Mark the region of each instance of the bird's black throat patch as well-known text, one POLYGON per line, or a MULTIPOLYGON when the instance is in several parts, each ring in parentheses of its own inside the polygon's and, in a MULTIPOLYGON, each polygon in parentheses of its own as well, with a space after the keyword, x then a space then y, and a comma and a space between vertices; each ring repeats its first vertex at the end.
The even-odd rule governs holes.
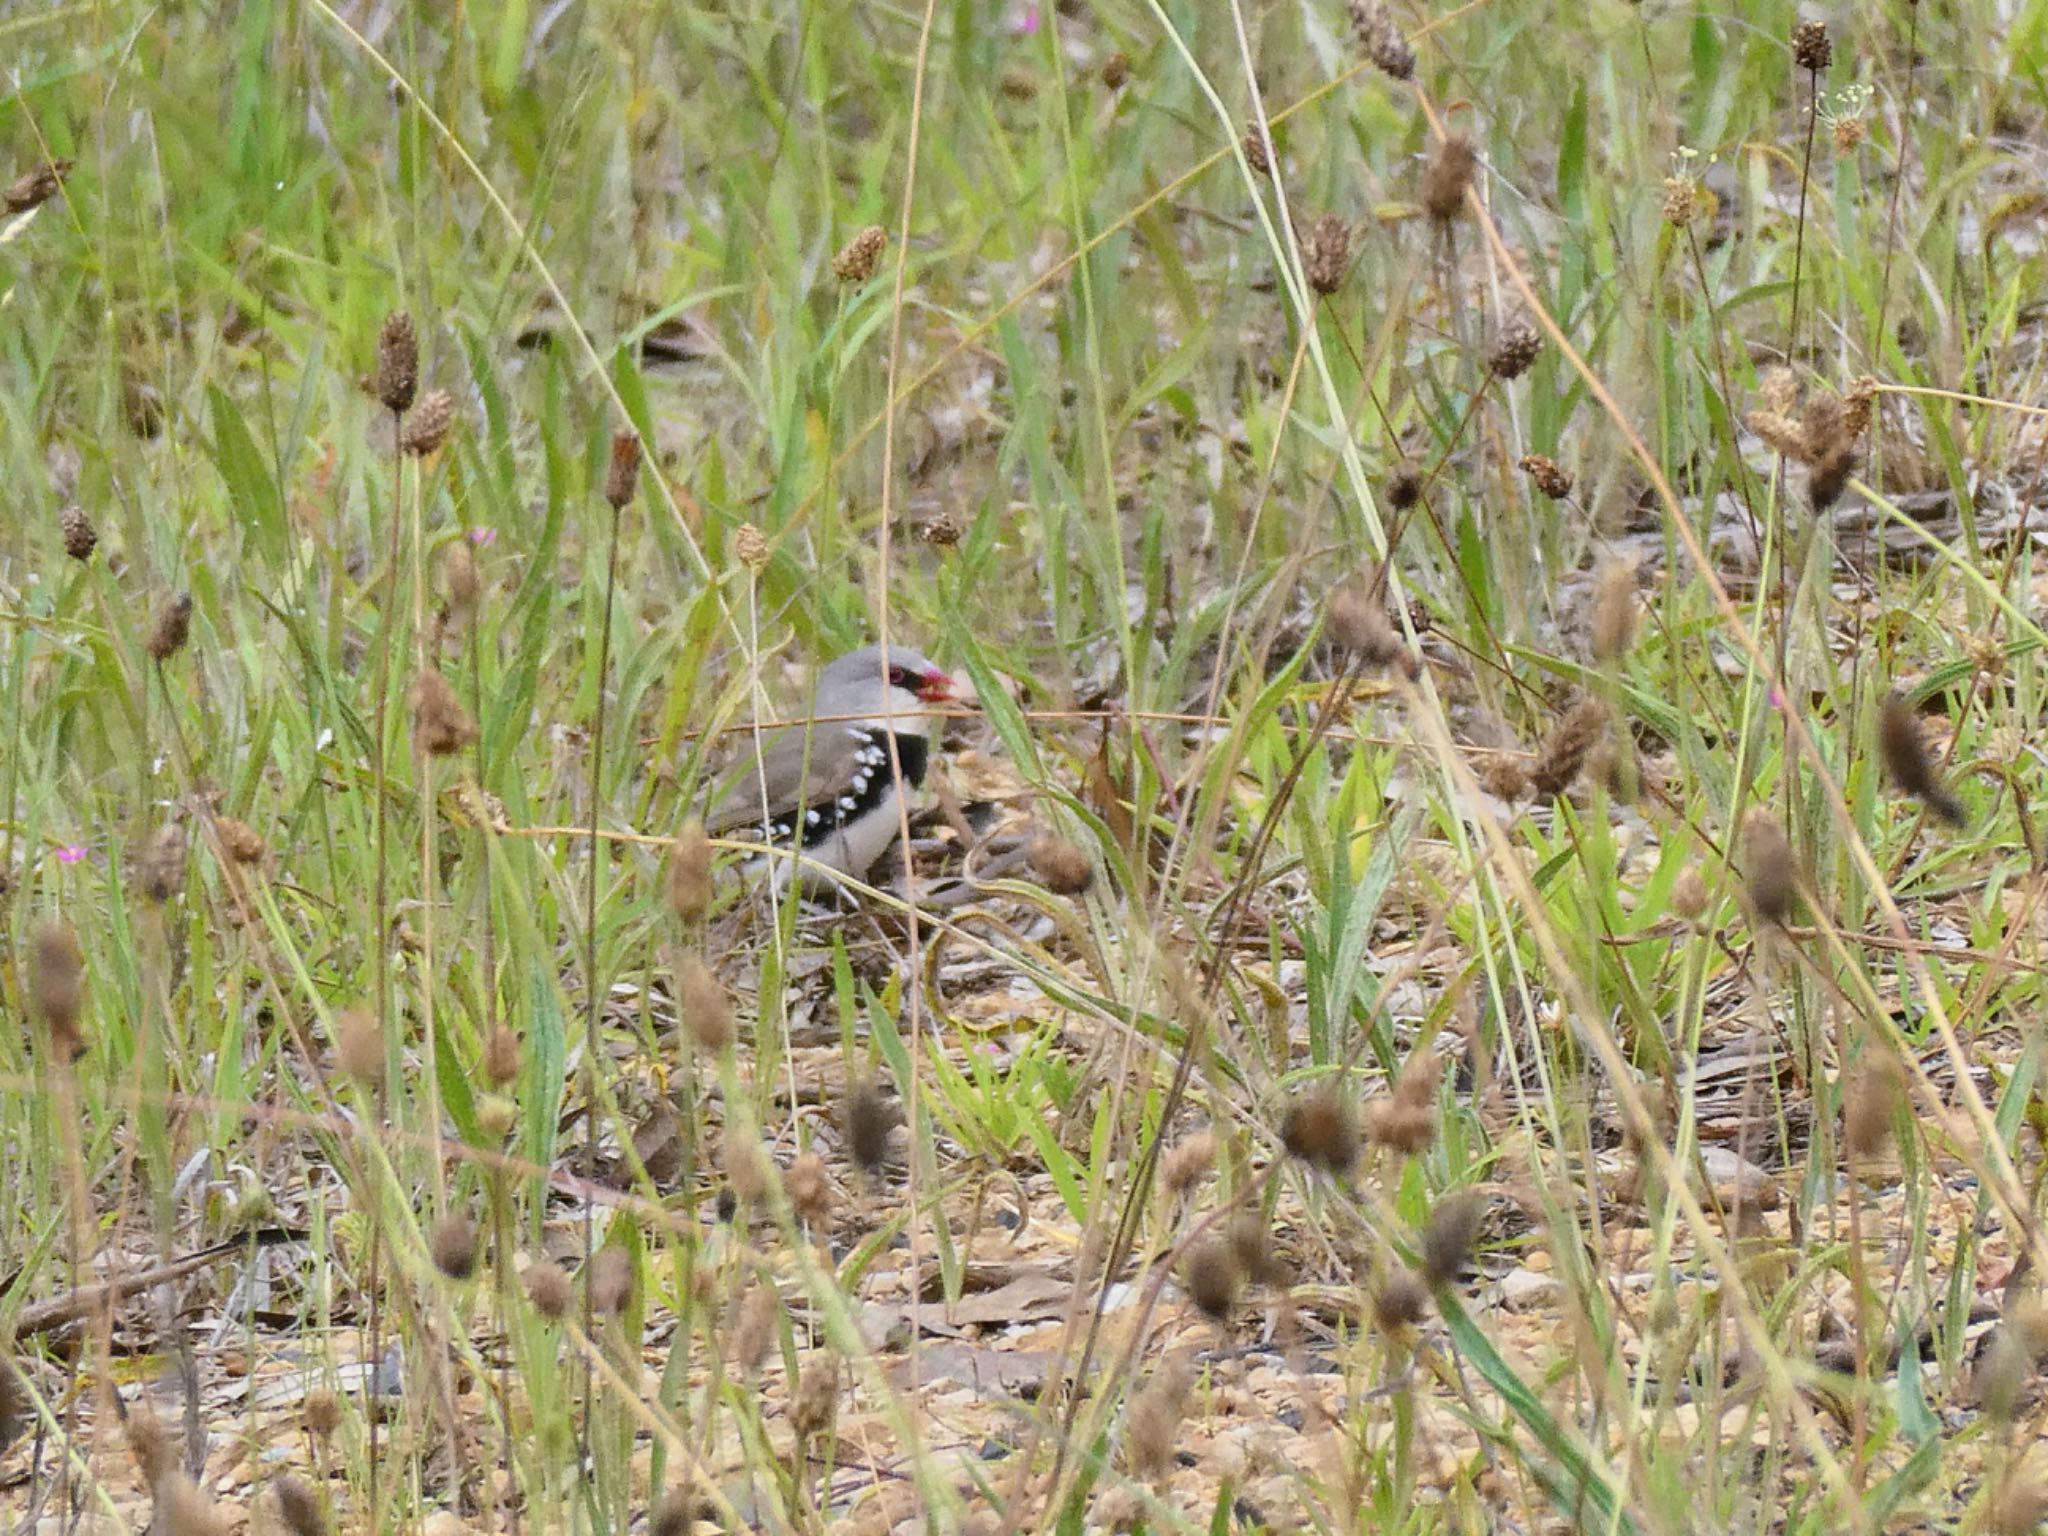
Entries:
POLYGON ((900 768, 901 782, 906 790, 920 787, 928 767, 929 743, 924 735, 888 732, 875 726, 849 728, 857 743, 854 774, 835 793, 813 798, 801 808, 764 826, 764 841, 786 846, 794 839, 801 849, 816 847, 849 824, 861 820, 882 805, 896 783, 890 755, 890 736, 894 738, 895 768, 900 768))

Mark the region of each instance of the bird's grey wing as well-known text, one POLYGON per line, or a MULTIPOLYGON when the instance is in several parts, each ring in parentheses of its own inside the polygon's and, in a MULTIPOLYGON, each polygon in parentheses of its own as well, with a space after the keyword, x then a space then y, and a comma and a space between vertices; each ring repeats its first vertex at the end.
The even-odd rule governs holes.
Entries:
POLYGON ((706 818, 706 830, 716 837, 744 826, 757 826, 836 795, 854 776, 862 740, 845 722, 823 722, 812 728, 791 726, 777 731, 764 742, 758 759, 747 750, 716 791, 706 818))

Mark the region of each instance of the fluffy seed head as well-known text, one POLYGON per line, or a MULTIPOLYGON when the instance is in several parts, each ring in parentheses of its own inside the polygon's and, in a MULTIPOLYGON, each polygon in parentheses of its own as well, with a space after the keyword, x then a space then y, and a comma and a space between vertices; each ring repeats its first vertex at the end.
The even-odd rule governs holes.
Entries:
POLYGON ((870 1175, 879 1173, 887 1153, 890 1135, 898 1120, 895 1107, 873 1081, 861 1081, 848 1094, 843 1109, 843 1129, 849 1154, 856 1165, 870 1175))
POLYGON ((261 835, 249 824, 234 817, 216 816, 213 821, 213 828, 222 852, 236 865, 249 866, 261 863, 267 855, 267 846, 261 835))
POLYGON ((378 398, 387 410, 401 414, 412 406, 417 391, 419 362, 418 339, 409 311, 397 310, 388 314, 381 327, 378 340, 375 385, 378 398))
POLYGON ((188 844, 186 832, 180 823, 166 823, 149 838, 137 855, 136 863, 139 882, 146 897, 151 901, 160 904, 168 901, 184 889, 188 844))
POLYGON ((342 1416, 342 1405, 339 1397, 331 1388, 315 1387, 306 1394, 300 1409, 300 1421, 305 1430, 317 1440, 326 1441, 339 1429, 342 1416))
POLYGON ((1477 166, 1477 155, 1469 136, 1463 133, 1453 133, 1445 138, 1434 150, 1425 168, 1421 185, 1421 200, 1427 214, 1440 225, 1446 225, 1458 218, 1464 209, 1466 192, 1472 186, 1477 166))
POLYGON ((1674 914, 1688 922, 1696 922, 1703 916, 1712 900, 1712 892, 1704 875, 1695 865, 1682 871, 1673 886, 1671 904, 1674 914))
POLYGON ((729 1336, 731 1358, 742 1374, 750 1378, 760 1370, 776 1340, 782 1310, 779 1296, 773 1286, 757 1281, 748 1288, 739 1302, 736 1320, 729 1336))
POLYGON ((648 1512, 647 1536, 691 1536, 700 1517, 711 1513, 695 1490, 687 1485, 668 1489, 648 1512))
POLYGON ((441 564, 443 581, 451 611, 461 617, 474 611, 480 597, 481 587, 479 570, 468 540, 464 539, 450 544, 445 551, 441 564))
POLYGON ((1511 804, 1529 791, 1529 777, 1524 758, 1516 752, 1501 751, 1488 754, 1480 764, 1478 776, 1484 788, 1492 795, 1511 804))
POLYGON ((635 430, 619 430, 612 436, 604 493, 607 503, 617 511, 631 502, 636 493, 641 457, 641 441, 635 430))
POLYGON ((501 1022, 492 1027, 485 1036, 481 1059, 482 1076, 489 1087, 500 1091, 517 1079, 521 1069, 521 1040, 517 1032, 501 1022))
POLYGON ((336 1060, 340 1071, 372 1089, 383 1081, 386 1065, 383 1036, 374 1012, 366 1008, 356 1007, 343 1011, 336 1019, 336 1060))
POLYGON ((1157 1482, 1172 1469, 1174 1452, 1191 1383, 1186 1367, 1176 1359, 1163 1363, 1142 1391, 1135 1395, 1129 1406, 1124 1439, 1125 1461, 1133 1477, 1157 1482))
POLYGON ((428 391, 418 399, 416 406, 407 418, 400 440, 401 450, 410 456, 424 458, 436 452, 444 443, 454 422, 455 406, 453 397, 449 391, 437 388, 428 391))
POLYGON ((192 1479, 181 1471, 173 1471, 154 1486, 155 1513, 153 1529, 163 1536, 225 1536, 227 1526, 222 1514, 210 1496, 203 1492, 192 1479))
POLYGON ((1797 868, 1790 842, 1782 825, 1765 809, 1756 806, 1746 816, 1742 833, 1747 897, 1758 918, 1765 922, 1782 924, 1790 914, 1797 894, 1797 868))
POLYGON ((1983 1529, 1991 1536, 2033 1536, 2048 1513, 2048 1469, 2037 1449, 2009 1467, 1985 1509, 1983 1529))
POLYGON ((702 821, 692 818, 683 825, 671 846, 666 879, 666 897, 671 910, 686 924, 700 922, 710 910, 714 895, 712 872, 713 849, 702 821))
POLYGON ((1665 179, 1662 218, 1667 223, 1682 230, 1692 223, 1699 212, 1698 184, 1692 177, 1674 175, 1665 179))
POLYGON ((1497 338, 1488 359, 1489 370, 1502 381, 1512 381, 1528 371, 1541 353, 1542 338, 1535 328, 1526 321, 1516 321, 1504 329, 1497 338))
POLYGON ((790 1412, 792 1425, 801 1439, 809 1440, 829 1431, 835 1419, 840 1389, 841 1363, 836 1353, 825 1351, 813 1354, 803 1365, 797 1386, 791 1400, 790 1412))
POLYGON ((64 509, 60 517, 60 525, 65 551, 70 558, 82 562, 90 559, 97 546, 99 536, 91 517, 80 507, 74 505, 64 509))
POLYGON ((1304 275, 1315 293, 1326 296, 1335 293, 1343 282, 1349 267, 1351 238, 1349 226, 1336 214, 1325 214, 1316 220, 1302 241, 1301 252, 1304 275))
POLYGON ((1119 90, 1128 80, 1130 69, 1129 59, 1124 52, 1118 50, 1112 52, 1104 61, 1100 70, 1100 77, 1104 86, 1111 91, 1119 90))
POLYGON ((592 1310, 596 1315, 610 1317, 622 1315, 632 1303, 635 1281, 634 1266, 630 1254, 621 1246, 604 1247, 591 1259, 586 1277, 586 1285, 592 1310))
POLYGON ((1413 680, 1420 669, 1390 619, 1379 596, 1377 579, 1362 575, 1346 580, 1331 593, 1326 610, 1327 629, 1338 646, 1368 670, 1396 669, 1413 680))
POLYGON ((1398 512, 1412 508, 1420 498, 1424 487, 1422 468, 1412 460, 1404 459, 1391 469, 1383 485, 1383 492, 1391 509, 1398 512))
POLYGON ((1270 176, 1272 172, 1272 157, 1270 136, 1263 124, 1255 120, 1245 131, 1242 141, 1242 149, 1245 161, 1254 173, 1270 176))
POLYGON ((1591 624, 1591 642, 1594 658, 1605 665, 1616 665, 1625 656, 1633 641, 1636 621, 1636 579, 1633 567, 1620 561, 1612 561, 1602 568, 1597 582, 1591 624))
POLYGON ((36 928, 31 955, 31 998, 36 1012, 44 1021, 56 1056, 65 1063, 74 1060, 85 1049, 80 1020, 84 991, 84 960, 75 928, 63 918, 50 918, 36 928))
POLYGON ((1817 20, 1807 20, 1799 23, 1794 32, 1792 41, 1794 61, 1797 67, 1817 74, 1828 69, 1832 59, 1832 47, 1825 23, 1817 20))
POLYGON ((1932 813, 1957 826, 1964 820, 1962 806, 1943 784, 1935 757, 1929 749, 1916 711, 1904 695, 1895 691, 1887 695, 1879 717, 1879 748, 1889 775, 1902 793, 1921 800, 1932 813))
POLYGON ((1545 455, 1531 454, 1518 459, 1518 467, 1528 475, 1539 493, 1552 501, 1561 500, 1571 495, 1574 485, 1572 476, 1553 459, 1545 455))
POLYGON ((1171 1195, 1180 1196, 1187 1193, 1213 1170, 1217 1147, 1215 1136, 1207 1131, 1199 1131, 1184 1137, 1170 1148, 1159 1162, 1159 1181, 1171 1195))
POLYGON ((832 1201, 831 1183, 824 1161, 816 1152, 806 1152, 796 1159, 784 1175, 784 1187, 797 1217, 813 1228, 822 1227, 830 1216, 832 1201))
POLYGON ((752 523, 743 523, 733 534, 732 547, 735 558, 749 571, 758 573, 768 562, 771 552, 767 539, 760 529, 752 523))
POLYGON ((325 1509, 311 1485, 298 1476, 288 1473, 273 1479, 272 1490, 281 1523, 292 1536, 326 1536, 327 1524, 325 1509))
POLYGON ((414 681, 412 703, 415 742, 427 756, 447 756, 463 750, 477 739, 477 724, 447 679, 438 669, 430 667, 419 674, 414 681))
POLYGON ((1077 896, 1089 889, 1094 877, 1094 869, 1084 851, 1075 843, 1048 829, 1039 833, 1028 847, 1027 857, 1032 869, 1046 889, 1056 895, 1077 896))
POLYGON ((1413 1270, 1404 1265, 1393 1270, 1373 1292, 1372 1303, 1375 1322, 1384 1332, 1399 1333, 1420 1323, 1427 1314, 1428 1289, 1413 1270))
POLYGON ((1284 1147, 1290 1155, 1335 1176, 1345 1176, 1357 1160, 1360 1144, 1357 1120, 1348 1097, 1334 1084, 1307 1089, 1290 1107, 1283 1122, 1281 1134, 1284 1147))
POLYGON ((194 602, 190 594, 177 594, 158 609, 146 638, 145 647, 150 657, 161 664, 182 649, 188 641, 194 602))
POLYGON ((1208 1238, 1200 1241, 1189 1250, 1184 1261, 1183 1281, 1190 1298, 1205 1315, 1218 1322, 1227 1320, 1241 1290, 1242 1275, 1231 1245, 1221 1238, 1208 1238))
POLYGON ((1559 721, 1542 745, 1530 774, 1530 781, 1539 796, 1550 797, 1564 794, 1578 777, 1591 751, 1607 730, 1606 707, 1596 698, 1589 696, 1579 700, 1559 721))
POLYGON ((1814 461, 1808 471, 1807 488, 1809 502, 1815 512, 1826 512, 1839 500, 1855 470, 1858 456, 1853 445, 1844 443, 1814 461))
POLYGON ((1865 1159, 1882 1153, 1891 1137, 1897 1114, 1904 1102, 1903 1076, 1897 1063, 1888 1051, 1873 1049, 1844 1082, 1842 1098, 1843 1140, 1851 1155, 1865 1159))
POLYGON ((57 194, 74 163, 72 159, 60 159, 34 167, 11 182, 0 196, 9 214, 23 213, 42 204, 57 194))
POLYGON ((539 1315, 550 1321, 558 1321, 567 1314, 573 1300, 573 1285, 568 1275, 561 1265, 551 1260, 541 1259, 528 1265, 523 1274, 523 1283, 529 1301, 539 1315))
POLYGON ((849 239, 834 256, 831 266, 835 276, 841 283, 856 284, 864 282, 874 275, 887 243, 887 234, 880 225, 872 225, 862 229, 849 239))
POLYGON ((684 1027, 697 1049, 715 1057, 731 1045, 735 1036, 733 1009, 729 995, 701 956, 690 952, 678 964, 676 981, 679 1009, 684 1027))
POLYGON ((183 1450, 181 1440, 148 1403, 139 1403, 128 1411, 123 1427, 127 1444, 145 1486, 154 1492, 178 1472, 183 1450))
POLYGON ((474 1275, 478 1259, 478 1233, 475 1223, 462 1211, 450 1211, 434 1223, 429 1236, 429 1252, 436 1269, 446 1278, 457 1281, 467 1280, 474 1275))
POLYGON ((1445 1284, 1454 1279, 1470 1257, 1485 1214, 1486 1201, 1478 1192, 1469 1190, 1438 1200, 1420 1238, 1421 1274, 1430 1286, 1445 1284))
POLYGON ((1415 62, 1413 51, 1381 0, 1348 0, 1347 8, 1359 45, 1376 67, 1392 79, 1404 81, 1412 77, 1415 62))

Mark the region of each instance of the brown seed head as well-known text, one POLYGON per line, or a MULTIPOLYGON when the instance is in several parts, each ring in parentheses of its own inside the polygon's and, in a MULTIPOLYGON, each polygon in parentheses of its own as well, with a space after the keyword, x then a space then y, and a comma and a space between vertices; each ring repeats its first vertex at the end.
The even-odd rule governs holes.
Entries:
POLYGON ((1369 576, 1355 576, 1339 585, 1331 594, 1326 609, 1326 626, 1335 643, 1369 670, 1396 667, 1413 675, 1413 659, 1389 618, 1384 605, 1378 596, 1378 582, 1369 576))
POLYGON ((710 910, 714 895, 712 876, 713 848, 702 821, 692 818, 684 823, 671 846, 666 879, 666 898, 671 909, 683 923, 692 924, 702 920, 710 910))
POLYGON ((1377 68, 1392 79, 1404 81, 1412 78, 1415 60, 1413 50, 1380 0, 1348 0, 1348 8, 1355 33, 1363 50, 1377 68))
POLYGON ((2033 1536, 2048 1515, 2048 1471, 2038 1447, 2023 1458, 2010 1464, 1985 1508, 1983 1528, 1988 1536, 2033 1536))
POLYGON ((479 570, 469 540, 462 539, 448 545, 442 559, 442 575, 450 610, 459 617, 468 615, 475 610, 480 596, 481 586, 479 570))
POLYGON ((1608 721, 1606 708, 1599 699, 1589 696, 1581 699, 1566 712, 1539 749, 1530 776, 1531 784, 1539 796, 1548 797, 1562 795, 1578 777, 1591 751, 1605 733, 1608 721))
POLYGON ((1705 877, 1697 866, 1690 866, 1681 872, 1673 887, 1670 905, 1674 913, 1687 922, 1696 922, 1703 916, 1712 900, 1712 892, 1705 877))
POLYGON ((1903 1076, 1896 1060, 1887 1050, 1873 1048, 1846 1079, 1842 1090, 1843 1143, 1853 1157, 1872 1158, 1883 1152, 1892 1135, 1897 1115, 1904 1103, 1903 1076))
POLYGON ((412 406, 417 390, 419 367, 418 339, 411 317, 406 310, 395 310, 388 315, 381 326, 378 342, 375 384, 377 396, 386 409, 401 415, 412 406))
POLYGON ((1817 20, 1807 20, 1799 23, 1794 32, 1792 42, 1794 60, 1797 67, 1816 74, 1828 69, 1832 59, 1832 47, 1825 24, 1817 20))
POLYGON ((1916 711, 1904 695, 1895 691, 1887 694, 1879 718, 1879 749, 1889 775, 1902 793, 1920 800, 1935 815, 1953 825, 1963 824, 1963 807, 1943 783, 1935 756, 1929 749, 1916 711))
POLYGON ((340 1427, 343 1406, 337 1393, 327 1387, 316 1387, 307 1392, 300 1409, 300 1421, 305 1430, 317 1440, 325 1441, 333 1436, 340 1427))
POLYGON ((771 553, 770 546, 760 529, 751 523, 745 523, 733 532, 732 547, 734 556, 748 571, 757 573, 769 560, 771 553))
POLYGON ((1225 1224, 1222 1236, 1242 1277, 1251 1284, 1284 1283, 1289 1275, 1288 1266, 1278 1250, 1271 1229, 1256 1208, 1236 1212, 1225 1224))
POLYGON ((127 1444, 145 1486, 154 1492, 178 1472, 184 1449, 181 1439, 147 1403, 138 1403, 128 1411, 123 1427, 127 1444))
POLYGON ((960 518, 950 511, 942 510, 931 515, 918 525, 917 532, 920 539, 934 548, 949 549, 958 545, 964 536, 965 530, 960 518))
POLYGON ((720 1144, 720 1165, 736 1200, 755 1205, 769 1193, 772 1166, 759 1143, 751 1140, 736 1140, 729 1133, 720 1144))
POLYGON ((445 442, 455 418, 455 403, 452 395, 448 390, 436 388, 428 391, 418 399, 416 406, 407 417, 400 440, 400 449, 411 457, 424 458, 436 452, 445 442))
POLYGON ((612 436, 604 493, 607 503, 615 510, 621 509, 631 502, 636 494, 641 456, 641 442, 637 433, 629 428, 617 432, 612 436))
POLYGON ((62 1062, 74 1060, 85 1049, 80 1020, 84 992, 84 960, 75 928, 63 918, 50 918, 36 928, 31 955, 31 997, 36 1013, 42 1018, 49 1033, 53 1050, 62 1062))
POLYGON ((1027 859, 1040 882, 1051 894, 1077 897, 1088 889, 1094 878, 1094 868, 1086 854, 1078 845, 1050 830, 1039 832, 1028 847, 1027 859))
POLYGON ((336 1019, 336 1060, 340 1071, 368 1087, 376 1087, 384 1078, 386 1063, 383 1036, 376 1017, 368 1008, 356 1007, 343 1011, 336 1019))
POLYGON ((520 1076, 522 1061, 521 1039, 517 1032, 501 1022, 492 1027, 485 1037, 480 1065, 483 1078, 488 1086, 495 1090, 503 1090, 520 1076))
POLYGON ((1466 193, 1472 185, 1477 167, 1477 154, 1468 135, 1454 132, 1445 138, 1434 150, 1424 170, 1420 193, 1425 212, 1439 224, 1448 224, 1458 218, 1464 209, 1466 193))
POLYGON ((0 196, 9 214, 21 213, 40 205, 56 195, 75 162, 70 159, 60 159, 37 166, 17 177, 0 196))
POLYGON ((872 1080, 857 1083, 849 1093, 843 1107, 843 1132, 849 1154, 856 1165, 870 1175, 879 1173, 887 1153, 890 1135, 898 1122, 897 1109, 872 1080))
POLYGON ((65 508, 60 517, 60 525, 65 551, 70 558, 82 562, 90 559, 97 546, 99 536, 91 517, 80 507, 74 505, 65 508))
POLYGON ((1129 80, 1130 62, 1125 52, 1118 50, 1113 52, 1103 61, 1100 71, 1100 77, 1104 86, 1111 91, 1119 90, 1129 80))
POLYGON ((573 1285, 568 1275, 561 1265, 551 1260, 541 1259, 530 1263, 523 1272, 523 1283, 529 1302, 540 1316, 549 1321, 558 1321, 567 1314, 573 1300, 573 1285))
POLYGON ((1255 120, 1246 130, 1242 139, 1242 149, 1245 162, 1254 173, 1270 177, 1272 172, 1272 153, 1270 136, 1264 125, 1255 120))
POLYGON ((1476 1191, 1468 1190, 1440 1199, 1432 1211, 1419 1241, 1421 1277, 1431 1286, 1450 1283, 1470 1258, 1486 1212, 1486 1198, 1476 1191))
POLYGON ((287 1473, 272 1480, 272 1491, 280 1521, 291 1536, 326 1536, 328 1525, 324 1506, 310 1484, 298 1476, 287 1473))
POLYGON ((591 1258, 586 1275, 586 1286, 592 1312, 599 1316, 614 1317, 622 1315, 632 1303, 635 1286, 634 1264, 630 1255, 622 1246, 606 1246, 591 1258))
POLYGON ((152 1529, 160 1536, 226 1536, 227 1523, 214 1501, 181 1471, 174 1471, 165 1476, 154 1488, 155 1513, 152 1529))
POLYGON ((1282 1142, 1289 1155, 1340 1178, 1356 1163, 1360 1148, 1357 1120, 1349 1099, 1335 1084, 1309 1088, 1291 1104, 1282 1125, 1282 1142))
POLYGON ((1842 115, 1834 120, 1832 133, 1835 149, 1838 156, 1852 155, 1866 141, 1868 134, 1868 121, 1860 115, 1842 115))
POLYGON ((1561 500, 1571 495, 1574 485, 1573 477, 1553 459, 1544 455, 1533 454, 1523 456, 1518 462, 1518 467, 1529 476, 1539 493, 1552 501, 1561 500))
POLYGON ((1243 1278, 1234 1252, 1229 1242, 1219 1238, 1205 1238, 1191 1247, 1184 1260, 1183 1281, 1190 1298, 1203 1313, 1218 1322, 1226 1321, 1238 1298, 1243 1278))
POLYGON ((708 1055, 716 1056, 731 1045, 736 1035, 731 999, 706 962, 696 953, 688 953, 678 963, 676 985, 681 1020, 696 1048, 708 1055))
POLYGON ((137 872, 142 890, 150 901, 160 904, 169 901, 184 889, 188 846, 187 835, 182 825, 167 822, 151 836, 137 855, 137 872))
POLYGON ((1782 825, 1765 809, 1757 806, 1748 813, 1743 826, 1744 859, 1747 897, 1758 918, 1765 922, 1782 924, 1790 914, 1797 894, 1797 868, 1790 842, 1782 825))
POLYGON ((146 650, 151 658, 161 664, 182 649, 188 641, 194 602, 190 594, 179 594, 167 601, 156 613, 145 643, 146 650))
POLYGON ((1870 376, 1861 376, 1852 381, 1843 398, 1842 432, 1851 440, 1861 439, 1868 431, 1879 386, 1877 380, 1870 376))
POLYGON ((249 824, 236 818, 225 816, 216 816, 213 823, 215 832, 222 851, 234 864, 247 866, 261 863, 267 854, 267 847, 261 835, 249 824))
POLYGON ((863 283, 872 277, 887 246, 887 234, 880 225, 872 225, 862 229, 849 239, 834 256, 831 267, 839 282, 851 284, 863 283))
POLYGON ((418 675, 414 682, 412 699, 415 743, 427 756, 447 756, 465 749, 477 739, 477 724, 447 679, 438 669, 430 667, 418 675))
POLYGON ((1396 512, 1405 511, 1415 505, 1420 498, 1424 487, 1424 477, 1420 466, 1412 460, 1404 459, 1396 464, 1389 472, 1383 486, 1383 492, 1390 508, 1396 512))
POLYGON ((730 1334, 730 1356, 742 1374, 750 1378, 760 1370, 778 1336, 782 1309, 779 1296, 773 1286, 758 1281, 749 1286, 739 1302, 736 1320, 730 1334))
POLYGON ((1636 621, 1636 576, 1633 566, 1617 560, 1605 564, 1598 576, 1591 622, 1591 645, 1594 658, 1608 667, 1617 664, 1625 657, 1633 641, 1636 621))
POLYGON ((478 1233, 475 1223, 462 1211, 450 1211, 434 1223, 429 1235, 429 1252, 436 1269, 449 1280, 466 1281, 474 1275, 478 1259, 478 1233))
POLYGON ((1692 223, 1699 211, 1698 184, 1693 178, 1686 176, 1673 176, 1665 178, 1662 216, 1665 222, 1679 229, 1684 229, 1692 223))
POLYGON ((699 1520, 715 1518, 715 1506, 710 1505, 693 1486, 670 1487, 649 1511, 646 1536, 691 1536, 699 1520))
POLYGON ((1178 1197, 1186 1194, 1213 1170, 1217 1147, 1215 1136, 1207 1131, 1199 1131, 1182 1138, 1171 1147, 1159 1162, 1159 1181, 1171 1195, 1178 1197))
POLYGON ((1404 1265, 1393 1270, 1373 1292, 1372 1301, 1375 1322, 1384 1332, 1400 1333, 1420 1323, 1427 1314, 1428 1289, 1414 1271, 1404 1265))
POLYGON ((791 1423, 800 1439, 808 1440, 828 1432, 835 1421, 841 1382, 841 1361, 836 1353, 824 1351, 814 1354, 804 1362, 790 1408, 791 1423))
POLYGON ((824 1160, 815 1152, 807 1152, 796 1158, 783 1177, 785 1189, 797 1217, 812 1228, 822 1228, 830 1217, 832 1203, 832 1188, 824 1160))
POLYGON ((1341 287, 1349 268, 1351 239, 1349 226, 1336 214, 1324 214, 1312 224, 1301 244, 1301 255, 1304 274, 1312 290, 1319 295, 1329 296, 1341 287))
POLYGON ((1488 360, 1489 370, 1502 381, 1512 381, 1528 371, 1541 353, 1542 338, 1535 328, 1526 321, 1516 321, 1508 326, 1498 335, 1488 360))
POLYGON ((1175 1358, 1163 1363, 1142 1391, 1134 1396, 1129 1406, 1124 1437, 1125 1462, 1133 1477, 1155 1482, 1171 1471, 1191 1380, 1185 1365, 1175 1358))
POLYGON ((1504 801, 1513 803, 1529 791, 1529 779, 1525 759, 1517 753, 1504 751, 1488 754, 1482 761, 1478 775, 1483 786, 1491 794, 1504 801))

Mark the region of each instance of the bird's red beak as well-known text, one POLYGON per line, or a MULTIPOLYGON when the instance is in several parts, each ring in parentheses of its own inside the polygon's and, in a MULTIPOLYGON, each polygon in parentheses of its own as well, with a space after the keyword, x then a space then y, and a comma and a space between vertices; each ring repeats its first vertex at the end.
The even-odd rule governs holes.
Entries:
POLYGON ((950 701, 953 697, 953 681, 947 673, 935 668, 921 677, 916 692, 921 701, 934 703, 950 701))

